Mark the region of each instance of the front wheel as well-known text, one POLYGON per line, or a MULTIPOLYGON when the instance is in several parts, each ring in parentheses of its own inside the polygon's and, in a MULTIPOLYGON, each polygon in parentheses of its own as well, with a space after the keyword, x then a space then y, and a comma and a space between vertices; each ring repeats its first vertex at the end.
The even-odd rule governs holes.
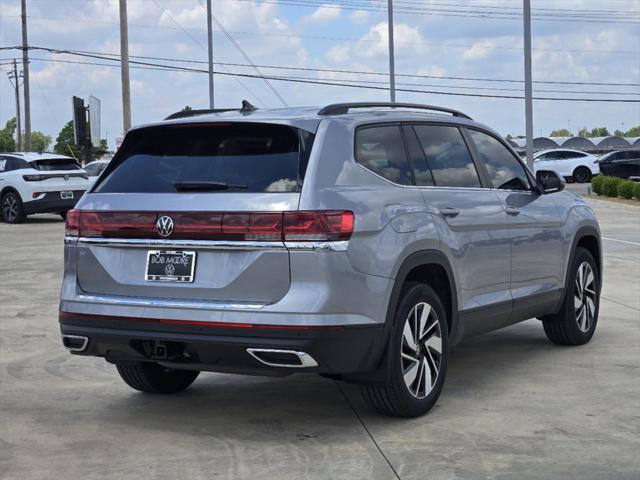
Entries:
POLYGON ((368 384, 361 387, 366 401, 380 413, 385 415, 403 417, 416 417, 424 414, 432 408, 442 391, 446 371, 448 354, 448 330, 445 310, 438 296, 432 288, 423 284, 416 284, 404 290, 398 306, 388 349, 386 382, 382 384, 368 384))
POLYGON ((167 394, 180 392, 190 386, 198 376, 200 372, 196 371, 167 368, 156 363, 148 362, 129 362, 125 363, 117 363, 116 368, 122 379, 131 387, 142 392, 149 393, 167 394))
POLYGON ((561 309, 557 314, 546 316, 542 318, 544 330, 549 340, 557 345, 582 345, 588 342, 594 334, 598 318, 600 291, 600 280, 596 262, 588 250, 577 247, 570 271, 570 280, 561 309))

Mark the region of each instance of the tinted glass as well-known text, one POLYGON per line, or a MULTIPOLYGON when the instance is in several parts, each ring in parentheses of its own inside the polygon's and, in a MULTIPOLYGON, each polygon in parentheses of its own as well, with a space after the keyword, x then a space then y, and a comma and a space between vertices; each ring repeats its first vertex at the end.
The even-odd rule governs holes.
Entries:
POLYGON ((433 175, 434 183, 438 186, 461 187, 481 187, 477 171, 461 133, 458 128, 445 126, 417 125, 414 128, 433 175))
POLYGON ((10 167, 8 162, 6 158, 0 157, 0 172, 4 172, 9 171, 9 167, 10 167))
POLYGON ((90 177, 91 176, 98 176, 104 168, 105 168, 106 164, 100 163, 96 163, 85 166, 84 169, 90 177))
POLYGON ((104 193, 172 193, 178 191, 180 185, 208 182, 227 184, 230 188, 219 192, 297 192, 301 183, 298 172, 300 155, 298 135, 294 128, 278 125, 243 123, 227 124, 182 124, 144 129, 131 132, 125 140, 120 153, 110 164, 111 172, 95 190, 104 193))
POLYGON ((433 186, 434 182, 432 174, 419 142, 412 127, 405 127, 403 128, 408 151, 413 166, 416 185, 423 186, 433 186))
POLYGON ((362 127, 356 131, 356 161, 366 168, 395 183, 402 184, 412 184, 411 174, 399 126, 362 127))
POLYGON ((512 190, 529 190, 530 186, 528 178, 522 165, 500 141, 490 135, 474 130, 469 130, 470 134, 487 169, 491 181, 494 188, 512 190))
POLYGON ((71 170, 77 170, 81 168, 77 162, 72 159, 61 158, 59 159, 52 159, 38 160, 29 162, 33 168, 37 170, 44 171, 71 170))

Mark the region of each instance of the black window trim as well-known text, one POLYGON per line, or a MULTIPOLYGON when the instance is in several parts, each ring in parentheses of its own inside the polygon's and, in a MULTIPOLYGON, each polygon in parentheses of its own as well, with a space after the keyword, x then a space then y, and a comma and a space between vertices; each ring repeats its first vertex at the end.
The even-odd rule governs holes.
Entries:
POLYGON ((508 143, 492 132, 475 126, 463 126, 464 133, 468 138, 471 145, 472 156, 476 157, 477 162, 481 165, 482 174, 485 178, 489 189, 493 190, 509 192, 522 192, 537 193, 536 187, 537 183, 534 176, 527 166, 508 143), (475 130, 481 133, 483 133, 495 139, 505 147, 522 167, 530 183, 528 190, 520 190, 502 189, 493 187, 489 173, 473 140, 468 130, 475 130))

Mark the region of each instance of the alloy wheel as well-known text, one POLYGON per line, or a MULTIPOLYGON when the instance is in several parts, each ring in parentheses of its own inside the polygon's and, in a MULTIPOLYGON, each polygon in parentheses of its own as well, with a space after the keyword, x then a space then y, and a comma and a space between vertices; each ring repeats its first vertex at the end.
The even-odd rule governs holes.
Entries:
POLYGON ((12 222, 16 219, 18 212, 18 207, 16 198, 10 194, 5 196, 2 207, 3 218, 8 222, 12 222))
POLYGON ((413 307, 406 318, 402 336, 401 357, 402 372, 407 389, 416 398, 420 399, 426 397, 433 389, 437 381, 442 361, 442 332, 435 310, 427 302, 420 302, 413 307))
POLYGON ((587 262, 582 262, 577 270, 574 291, 574 304, 576 320, 579 328, 583 333, 587 333, 590 329, 595 318, 596 308, 596 291, 595 276, 591 265, 587 262))

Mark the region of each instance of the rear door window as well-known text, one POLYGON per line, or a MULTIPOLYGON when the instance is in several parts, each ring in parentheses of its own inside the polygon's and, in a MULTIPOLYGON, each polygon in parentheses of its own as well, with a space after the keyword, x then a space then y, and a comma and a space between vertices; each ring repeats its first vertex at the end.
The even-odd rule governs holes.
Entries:
POLYGON ((294 192, 300 190, 304 168, 303 162, 312 144, 313 134, 287 126, 270 124, 242 123, 213 123, 209 124, 179 124, 135 130, 128 134, 118 155, 109 165, 107 175, 93 191, 105 193, 173 193, 187 189, 207 191, 264 192, 294 192))
POLYGON ((450 187, 481 187, 479 176, 470 153, 460 131, 457 127, 432 125, 415 125, 414 128, 427 162, 430 167, 435 185, 450 187))
POLYGON ((398 184, 409 185, 413 184, 409 164, 404 146, 399 125, 385 125, 383 126, 365 127, 359 128, 356 132, 356 161, 364 167, 390 181, 398 184))
POLYGON ((485 133, 475 130, 468 130, 483 162, 486 167, 490 179, 494 188, 498 189, 513 190, 530 190, 530 182, 523 166, 509 150, 497 139, 485 133))

